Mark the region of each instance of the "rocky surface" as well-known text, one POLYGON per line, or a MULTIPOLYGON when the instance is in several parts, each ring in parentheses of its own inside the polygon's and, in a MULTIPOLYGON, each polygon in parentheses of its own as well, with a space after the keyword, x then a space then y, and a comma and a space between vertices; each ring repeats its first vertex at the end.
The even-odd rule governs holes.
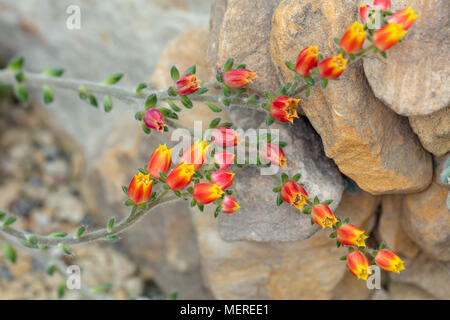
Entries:
POLYGON ((398 114, 409 116, 427 115, 449 106, 450 98, 450 91, 447 84, 448 83, 450 63, 446 48, 450 45, 447 28, 449 21, 448 12, 450 8, 449 2, 445 0, 398 0, 393 2, 393 10, 401 9, 410 6, 418 13, 419 17, 413 27, 409 29, 406 40, 399 45, 389 50, 387 59, 380 58, 376 59, 366 59, 363 64, 367 78, 376 96, 398 114))

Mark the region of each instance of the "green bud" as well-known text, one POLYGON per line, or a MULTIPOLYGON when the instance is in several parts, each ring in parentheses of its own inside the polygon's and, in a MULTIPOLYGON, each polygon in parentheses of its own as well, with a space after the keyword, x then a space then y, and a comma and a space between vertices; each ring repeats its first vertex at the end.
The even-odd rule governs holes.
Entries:
POLYGON ((28 93, 26 89, 22 86, 21 85, 16 83, 14 86, 14 94, 17 99, 22 103, 26 103, 28 100, 28 93))
POLYGON ((51 104, 49 103, 53 102, 53 93, 51 89, 48 85, 44 85, 43 88, 43 100, 45 104, 51 104))
POLYGON ((6 69, 9 71, 15 71, 20 69, 23 67, 25 60, 25 58, 23 57, 19 57, 13 60, 7 65, 6 69))
POLYGON ((112 110, 113 106, 113 102, 111 97, 107 95, 105 96, 104 97, 103 101, 104 107, 104 111, 108 113, 109 112, 112 110))
POLYGON ((4 253, 7 258, 13 263, 15 263, 17 259, 17 255, 15 250, 9 243, 5 242, 3 242, 2 247, 4 253))
POLYGON ((108 223, 107 226, 107 232, 110 233, 113 231, 115 223, 115 219, 113 218, 111 218, 108 223))
POLYGON ((232 69, 234 63, 234 59, 233 58, 229 58, 226 62, 224 66, 224 72, 226 72, 232 69))
POLYGON ((52 77, 58 77, 62 76, 65 70, 61 68, 50 68, 52 69, 48 69, 43 72, 42 71, 42 75, 52 77))
POLYGON ((212 103, 208 101, 205 102, 205 103, 209 108, 210 109, 214 112, 218 113, 222 111, 223 110, 212 103))
POLYGON ((109 85, 113 85, 120 81, 123 76, 123 73, 117 73, 115 74, 114 74, 103 81, 103 84, 109 85))

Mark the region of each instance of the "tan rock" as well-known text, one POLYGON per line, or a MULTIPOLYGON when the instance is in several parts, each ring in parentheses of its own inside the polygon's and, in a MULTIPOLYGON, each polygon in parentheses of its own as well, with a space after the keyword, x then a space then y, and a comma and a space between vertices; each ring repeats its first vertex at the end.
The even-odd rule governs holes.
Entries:
POLYGON ((413 130, 418 136, 425 149, 436 156, 442 156, 450 151, 450 106, 425 116, 413 116, 409 117, 409 121, 413 130))
POLYGON ((351 273, 347 272, 344 276, 340 283, 334 288, 332 299, 335 300, 363 300, 368 299, 371 295, 373 291, 368 289, 365 281, 362 281, 353 276, 351 273))
MULTIPOLYGON (((430 155, 423 149, 410 127, 407 120, 397 115, 385 106, 373 95, 363 74, 361 63, 349 67, 340 81, 331 82, 325 92, 318 88, 313 89, 310 99, 302 101, 302 108, 316 130, 321 136, 327 156, 333 159, 343 173, 350 177, 363 189, 374 194, 415 192, 422 190, 428 186, 432 177, 432 164, 430 155)), ((301 49, 309 45, 318 45, 325 55, 336 49, 332 39, 341 35, 357 18, 357 8, 353 2, 340 0, 332 2, 326 1, 307 1, 283 0, 276 9, 273 17, 271 37, 271 52, 275 66, 284 73, 280 75, 290 81, 292 74, 284 65, 285 60, 294 60, 301 49)))
POLYGON ((403 196, 387 195, 382 197, 382 212, 380 217, 378 230, 382 240, 385 242, 386 246, 401 255, 403 255, 409 258, 413 258, 419 253, 419 248, 411 239, 403 229, 400 221, 402 208, 403 196))
POLYGON ((393 10, 405 8, 411 6, 419 14, 419 18, 409 30, 404 41, 388 51, 388 58, 366 59, 364 63, 365 72, 369 82, 376 96, 397 113, 408 116, 423 115, 432 113, 449 106, 450 98, 450 91, 448 85, 450 60, 447 49, 450 45, 448 37, 448 22, 449 2, 445 0, 399 0, 393 2, 393 10))
POLYGON ((392 282, 389 286, 389 293, 392 300, 435 300, 436 298, 430 294, 419 287, 410 284, 398 282, 392 282))

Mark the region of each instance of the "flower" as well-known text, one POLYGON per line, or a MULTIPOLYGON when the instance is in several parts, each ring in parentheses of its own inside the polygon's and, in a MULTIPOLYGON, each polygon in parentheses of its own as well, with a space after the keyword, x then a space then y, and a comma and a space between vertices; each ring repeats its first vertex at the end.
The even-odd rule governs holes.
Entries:
POLYGON ((333 56, 326 59, 320 62, 319 67, 320 74, 322 78, 335 79, 339 77, 344 71, 346 68, 347 61, 343 58, 342 54, 334 56, 333 56))
POLYGON ((395 13, 386 20, 390 23, 396 23, 402 25, 402 29, 406 31, 407 30, 409 29, 419 16, 419 15, 415 14, 415 13, 411 6, 407 8, 399 11, 395 13))
POLYGON ((282 200, 289 204, 293 205, 295 207, 300 210, 302 210, 303 206, 307 203, 307 199, 310 199, 305 189, 300 185, 291 180, 290 180, 283 184, 281 191, 281 196, 282 200))
POLYGON ((398 24, 394 22, 385 25, 375 32, 373 37, 374 39, 373 44, 381 51, 385 51, 389 49, 399 42, 403 37, 406 33, 401 24, 398 24))
POLYGON ((355 250, 347 255, 347 265, 350 272, 358 278, 360 279, 367 280, 369 274, 371 274, 369 268, 369 262, 367 258, 366 258, 364 254, 357 250, 355 250))
POLYGON ((364 30, 364 26, 357 23, 359 22, 355 22, 347 31, 341 39, 339 45, 347 54, 351 54, 360 51, 363 46, 365 40, 366 34, 364 30))
POLYGON ((215 184, 211 183, 201 183, 194 186, 194 190, 193 195, 194 199, 196 200, 198 204, 208 204, 218 199, 222 196, 224 192, 223 192, 221 187, 215 184))
POLYGON ((174 191, 180 190, 184 189, 187 185, 189 185, 195 172, 194 165, 190 165, 186 163, 182 163, 174 168, 169 174, 166 179, 167 185, 174 191))
POLYGON ((353 225, 348 223, 341 225, 337 230, 337 240, 343 244, 346 245, 351 245, 361 247, 365 247, 365 242, 364 240, 368 238, 364 233, 364 231, 362 231, 353 225))
POLYGON ((389 250, 384 249, 380 250, 379 250, 375 258, 375 263, 383 269, 389 272, 400 273, 400 271, 405 269, 404 266, 403 262, 397 254, 389 250))
POLYGON ((161 172, 165 174, 169 171, 171 165, 172 149, 167 149, 167 145, 160 145, 154 152, 150 158, 147 166, 147 170, 150 176, 159 179, 161 172))
POLYGON ((361 21, 363 24, 367 23, 369 16, 369 9, 371 9, 372 8, 368 5, 362 5, 360 8, 360 17, 361 21))
POLYGON ((277 145, 270 143, 265 144, 267 145, 261 146, 260 153, 261 157, 262 157, 267 160, 274 165, 281 167, 285 167, 287 162, 285 155, 282 149, 277 145))
POLYGON ((197 77, 193 74, 189 73, 181 77, 175 84, 179 95, 188 95, 196 92, 200 87, 197 77))
POLYGON ((221 206, 221 212, 226 213, 224 214, 229 214, 233 213, 239 209, 240 207, 237 201, 232 197, 228 195, 226 195, 223 200, 221 206))
POLYGON ((389 0, 375 0, 373 5, 374 9, 376 9, 380 10, 389 11, 391 8, 391 1, 389 0))
POLYGON ((219 152, 214 154, 214 159, 217 164, 219 164, 221 170, 229 168, 234 162, 235 155, 233 153, 227 152, 223 151, 225 152, 219 152))
POLYGON ((295 72, 303 76, 304 77, 310 76, 310 71, 318 65, 318 57, 319 53, 318 48, 317 46, 309 46, 302 50, 297 58, 297 60, 295 68, 295 72))
POLYGON ((257 74, 249 70, 245 69, 233 69, 235 70, 231 70, 224 73, 223 77, 225 84, 231 88, 242 88, 251 83, 253 79, 257 78, 257 74))
POLYGON ((323 228, 327 227, 332 228, 334 224, 338 222, 337 218, 334 215, 329 207, 325 204, 317 204, 312 207, 312 220, 317 224, 323 228))
POLYGON ((207 153, 209 149, 209 145, 204 141, 200 142, 198 139, 197 141, 184 151, 180 158, 180 162, 185 162, 185 163, 194 165, 194 168, 196 172, 203 164, 205 160, 207 153))
POLYGON ((149 175, 145 175, 140 172, 134 176, 128 188, 128 197, 137 205, 147 202, 150 200, 152 189, 152 182, 149 175))
POLYGON ((165 120, 162 114, 158 109, 152 109, 154 108, 146 110, 143 119, 145 124, 148 128, 153 129, 159 132, 163 132, 164 130, 165 124, 165 120))
POLYGON ((279 96, 271 102, 271 108, 270 110, 271 116, 281 122, 293 122, 294 118, 298 118, 298 113, 297 115, 296 107, 299 101, 298 99, 291 98, 287 96, 279 96))
POLYGON ((227 127, 220 127, 218 128, 217 128, 212 131, 212 135, 214 143, 220 146, 225 147, 229 147, 236 146, 238 143, 238 133, 234 130, 227 127))
POLYGON ((210 175, 211 180, 217 185, 219 185, 222 189, 223 190, 227 189, 233 182, 233 179, 235 174, 225 170, 220 170, 215 172, 210 175))

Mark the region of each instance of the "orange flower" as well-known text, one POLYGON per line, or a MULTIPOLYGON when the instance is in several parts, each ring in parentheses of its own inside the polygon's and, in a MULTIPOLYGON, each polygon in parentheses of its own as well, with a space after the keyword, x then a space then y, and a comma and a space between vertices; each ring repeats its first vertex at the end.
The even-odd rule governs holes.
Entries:
POLYGON ((249 70, 245 69, 236 69, 225 72, 223 77, 225 84, 229 86, 231 88, 242 88, 251 83, 253 79, 257 78, 257 74, 249 70))
POLYGON ((151 196, 152 188, 152 182, 149 175, 145 175, 140 172, 134 176, 128 188, 128 195, 131 200, 137 205, 143 203, 148 202, 151 196))
POLYGON ((226 195, 221 205, 221 212, 226 213, 224 214, 229 214, 233 213, 239 209, 240 207, 237 201, 232 197, 228 195, 226 195))
POLYGON ((166 182, 169 187, 174 191, 180 190, 184 189, 187 185, 189 185, 195 172, 194 165, 190 165, 185 163, 182 163, 173 169, 166 178, 166 182))
POLYGON ((401 24, 398 24, 394 22, 385 25, 375 32, 374 36, 374 40, 373 42, 376 47, 381 51, 385 51, 389 49, 399 42, 403 37, 406 33, 401 24))
POLYGON ((159 132, 163 132, 164 130, 165 124, 166 126, 165 120, 161 112, 157 109, 149 109, 145 111, 144 115, 143 120, 145 124, 148 128, 153 129, 159 132))
POLYGON ((220 170, 215 172, 210 175, 211 179, 215 184, 219 185, 222 189, 223 190, 227 189, 233 182, 233 179, 235 174, 225 170, 220 170))
POLYGON ((332 228, 334 224, 338 222, 337 218, 334 215, 329 207, 325 204, 317 204, 319 205, 314 205, 312 208, 312 220, 317 224, 323 228, 327 227, 332 228))
POLYGON ((150 176, 159 179, 161 172, 166 173, 169 171, 171 165, 172 149, 167 149, 167 145, 160 145, 155 151, 150 158, 147 166, 147 170, 150 176))
POLYGON ((379 250, 375 258, 375 263, 383 269, 389 272, 400 273, 400 271, 405 269, 404 266, 403 262, 397 254, 389 250, 384 249, 380 250, 379 250))
POLYGON ((200 142, 198 139, 197 141, 184 151, 180 158, 180 162, 185 162, 185 163, 194 165, 194 168, 196 172, 203 164, 205 160, 207 153, 209 149, 209 145, 204 141, 200 142))
POLYGON ((399 11, 398 11, 388 18, 388 22, 391 23, 396 23, 402 25, 402 29, 404 30, 408 30, 416 20, 419 16, 415 13, 411 6, 407 8, 399 11))
POLYGON ((236 146, 238 143, 238 133, 234 130, 227 127, 220 127, 218 128, 213 130, 212 135, 215 144, 216 144, 223 147, 229 147, 236 146))
POLYGON ((196 92, 200 87, 197 77, 193 74, 189 73, 181 77, 175 84, 177 88, 179 96, 180 95, 188 95, 196 92))
POLYGON ((287 122, 293 122, 295 118, 299 118, 296 110, 299 100, 297 99, 291 98, 287 96, 279 96, 271 102, 271 108, 270 112, 273 117, 279 121, 284 123, 287 122))
POLYGON ((346 68, 347 60, 345 60, 341 54, 339 55, 330 57, 320 62, 319 67, 320 74, 322 78, 335 79, 339 77, 344 71, 346 68))
POLYGON ((361 21, 363 24, 367 23, 369 16, 369 9, 371 9, 372 8, 368 5, 362 5, 360 8, 360 17, 361 21))
POLYGON ((201 183, 194 186, 194 190, 193 195, 194 199, 196 200, 198 204, 208 204, 218 199, 222 196, 224 192, 223 192, 221 187, 215 184, 211 183, 201 183))
POLYGON ((227 152, 223 151, 225 152, 219 152, 214 154, 214 158, 216 163, 219 164, 221 170, 222 169, 226 169, 230 167, 234 162, 235 155, 233 153, 227 152))
POLYGON ((303 76, 304 77, 310 76, 310 71, 318 65, 318 57, 319 53, 318 48, 317 46, 309 46, 301 51, 297 59, 297 60, 295 68, 295 72, 303 76))
POLYGON ((274 165, 281 167, 285 167, 287 162, 285 155, 282 149, 277 145, 271 143, 267 143, 265 146, 261 146, 260 153, 261 157, 262 157, 267 160, 274 165))
POLYGON ((355 22, 347 31, 341 39, 339 45, 347 54, 351 54, 360 51, 363 46, 365 40, 366 34, 364 30, 364 26, 357 23, 359 22, 355 22))
POLYGON ((347 255, 347 265, 350 272, 358 278, 360 279, 367 280, 369 274, 370 275, 371 274, 369 268, 369 262, 367 258, 366 258, 364 254, 357 250, 355 250, 347 255))
POLYGON ((389 0, 375 0, 373 5, 374 9, 382 10, 387 11, 389 11, 391 8, 391 1, 389 0))
POLYGON ((352 246, 365 247, 365 242, 364 240, 368 238, 364 233, 364 231, 362 231, 353 225, 348 223, 346 223, 337 229, 337 240, 343 244, 352 246))
POLYGON ((292 205, 298 209, 301 210, 307 202, 307 200, 309 197, 305 189, 300 185, 291 180, 290 180, 283 184, 281 191, 281 199, 287 203, 292 205))

